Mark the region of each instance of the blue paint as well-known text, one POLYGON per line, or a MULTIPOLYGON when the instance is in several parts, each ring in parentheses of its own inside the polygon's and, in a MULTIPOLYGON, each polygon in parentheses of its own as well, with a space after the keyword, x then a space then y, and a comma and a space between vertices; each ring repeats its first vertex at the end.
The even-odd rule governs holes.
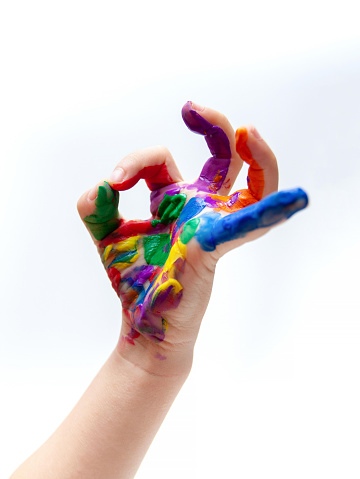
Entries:
POLYGON ((274 193, 262 200, 241 210, 221 218, 219 213, 206 213, 200 217, 201 221, 196 236, 196 238, 204 251, 213 251, 217 245, 246 236, 246 234, 259 228, 264 228, 272 226, 281 221, 289 218, 294 214, 307 206, 308 202, 307 195, 301 188, 274 193))
POLYGON ((137 250, 130 250, 132 251, 127 251, 124 253, 118 256, 112 261, 108 267, 109 268, 118 263, 131 263, 131 259, 137 254, 137 250))
POLYGON ((195 235, 196 238, 199 243, 204 251, 212 251, 216 248, 216 244, 213 237, 213 230, 217 222, 222 218, 220 213, 214 212, 204 213, 200 218, 200 224, 195 235))
POLYGON ((173 232, 176 233, 180 229, 182 225, 199 214, 206 206, 205 199, 198 197, 192 197, 189 201, 185 206, 182 211, 179 217, 173 232))
POLYGON ((137 267, 132 270, 121 278, 121 284, 126 284, 132 289, 137 292, 138 296, 136 303, 137 304, 143 301, 144 298, 152 285, 150 282, 145 290, 145 284, 150 278, 154 270, 154 266, 150 265, 144 266, 137 267))

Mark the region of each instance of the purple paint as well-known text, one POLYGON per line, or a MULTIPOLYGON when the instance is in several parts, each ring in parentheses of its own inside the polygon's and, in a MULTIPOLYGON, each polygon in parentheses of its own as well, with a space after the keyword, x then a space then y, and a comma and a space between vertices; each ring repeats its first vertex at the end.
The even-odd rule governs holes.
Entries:
POLYGON ((227 175, 230 164, 231 154, 230 142, 224 131, 218 126, 213 125, 206 120, 193 109, 191 102, 187 102, 182 109, 182 117, 187 127, 194 132, 203 135, 210 150, 212 157, 208 159, 203 168, 198 179, 194 184, 201 190, 205 188, 215 192, 219 190, 223 184, 227 175))
MULTIPOLYGON (((227 199, 226 204, 228 208, 231 208, 239 199, 242 193, 242 189, 227 197, 227 199)), ((206 206, 214 209, 218 207, 219 199, 215 197, 210 196, 206 196, 204 199, 205 203, 206 206)))
POLYGON ((159 353, 158 352, 155 356, 157 359, 162 360, 166 360, 167 358, 167 357, 159 353))
POLYGON ((174 185, 170 185, 160 189, 152 191, 150 197, 150 209, 152 216, 156 216, 157 213, 160 205, 164 198, 165 194, 165 193, 171 196, 173 196, 180 193, 182 188, 178 187, 174 187, 174 185))
POLYGON ((133 313, 134 326, 136 330, 148 337, 150 339, 156 342, 163 341, 165 336, 165 332, 163 328, 163 324, 162 317, 150 310, 150 305, 148 300, 146 299, 143 304, 138 304, 133 313))
POLYGON ((151 303, 151 307, 155 312, 161 313, 167 310, 177 308, 182 297, 183 292, 181 291, 175 295, 172 294, 173 285, 169 287, 156 294, 155 299, 151 303))

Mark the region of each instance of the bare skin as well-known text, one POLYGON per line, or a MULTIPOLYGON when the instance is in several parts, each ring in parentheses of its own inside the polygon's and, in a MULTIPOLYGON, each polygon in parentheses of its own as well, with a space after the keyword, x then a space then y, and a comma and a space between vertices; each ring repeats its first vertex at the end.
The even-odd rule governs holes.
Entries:
MULTIPOLYGON (((166 317, 167 329, 161 341, 151 337, 136 325, 131 305, 124 308, 120 338, 116 348, 71 413, 42 447, 37 451, 13 474, 12 479, 68 479, 81 478, 98 479, 133 478, 143 458, 175 398, 190 373, 194 347, 200 326, 210 298, 216 265, 221 256, 228 251, 265 234, 273 225, 255 228, 240 237, 219 243, 212 251, 205 251, 195 236, 187 243, 186 264, 177 274, 176 279, 182 285, 181 298, 174 309, 161 306, 161 310, 166 317)), ((166 164, 171 180, 168 185, 184 188, 185 183, 169 151, 164 147, 154 147, 141 150, 122 159, 116 167, 113 174, 106 181, 114 189, 120 180, 125 181, 134 177, 147 166, 166 164)), ((246 146, 263 172, 264 186, 259 199, 255 197, 254 202, 262 200, 278 189, 278 170, 275 156, 253 127, 247 126, 246 146)), ((234 130, 224 116, 212 109, 191 105, 204 119, 223 130, 228 138, 231 152, 231 160, 225 182, 215 193, 220 196, 229 194, 228 184, 233 184, 243 164, 243 160, 237 149, 234 130)), ((79 214, 83 220, 94 213, 96 199, 100 183, 94 188, 84 193, 78 201, 79 214)), ((105 249, 92 233, 88 223, 84 221, 99 252, 103 257, 105 249)), ((306 206, 306 201, 297 199, 291 206, 295 212, 306 206)), ((289 215, 278 215, 275 224, 283 222, 289 215)), ((168 189, 163 184, 160 189, 165 193, 168 189)), ((120 286, 118 296, 123 297, 120 286)), ((140 254, 138 262, 144 261, 140 254)))

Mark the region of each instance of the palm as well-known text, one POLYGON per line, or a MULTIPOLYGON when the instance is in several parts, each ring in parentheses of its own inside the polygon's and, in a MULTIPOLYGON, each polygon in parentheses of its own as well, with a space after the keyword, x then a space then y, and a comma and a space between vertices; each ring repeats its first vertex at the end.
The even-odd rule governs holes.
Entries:
POLYGON ((213 156, 205 164, 198 179, 194 183, 174 182, 168 173, 165 165, 144 168, 133 178, 111 186, 106 182, 99 188, 95 211, 84 219, 96 240, 102 261, 113 286, 121 301, 130 329, 127 339, 131 342, 140 334, 156 342, 163 341, 169 324, 174 325, 177 332, 177 341, 186 339, 186 324, 178 325, 179 317, 190 325, 191 311, 209 298, 211 289, 212 277, 209 266, 214 263, 214 259, 254 235, 260 236, 271 226, 287 218, 307 204, 306 194, 300 189, 277 193, 262 199, 266 181, 262 169, 255 161, 246 145, 247 129, 239 129, 236 134, 236 150, 249 165, 248 188, 236 192, 229 196, 223 193, 229 191, 232 179, 229 174, 232 154, 228 137, 220 127, 212 125, 187 104, 183 110, 184 121, 191 130, 204 135, 213 156), (152 191, 150 208, 152 217, 146 221, 121 219, 118 214, 119 190, 124 190, 134 185, 140 178, 144 178, 152 191))

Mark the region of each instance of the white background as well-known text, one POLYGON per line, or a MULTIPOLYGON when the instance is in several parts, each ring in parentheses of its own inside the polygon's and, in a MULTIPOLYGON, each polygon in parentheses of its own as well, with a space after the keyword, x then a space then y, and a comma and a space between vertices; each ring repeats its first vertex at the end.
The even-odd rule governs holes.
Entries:
MULTIPOLYGON (((140 468, 137 478, 280 478, 359 477, 360 422, 359 403, 360 328, 359 321, 359 254, 360 238, 358 193, 360 165, 360 35, 354 1, 251 2, 211 1, 154 2, 13 1, 1 8, 0 33, 1 38, 0 263, 0 476, 6 477, 47 438, 72 408, 116 344, 120 325, 120 306, 76 212, 76 202, 81 193, 109 174, 122 156, 141 147, 162 143, 170 148, 185 178, 194 178, 209 155, 203 139, 190 133, 181 121, 180 108, 189 99, 224 112, 235 127, 253 122, 278 156, 281 189, 301 186, 310 194, 310 207, 261 239, 230 254, 219 263, 212 299, 197 342, 193 370, 140 468)), ((120 208, 127 217, 148 217, 148 199, 144 184, 121 195, 120 208)), ((247 171, 243 171, 236 186, 244 187, 247 171)))

